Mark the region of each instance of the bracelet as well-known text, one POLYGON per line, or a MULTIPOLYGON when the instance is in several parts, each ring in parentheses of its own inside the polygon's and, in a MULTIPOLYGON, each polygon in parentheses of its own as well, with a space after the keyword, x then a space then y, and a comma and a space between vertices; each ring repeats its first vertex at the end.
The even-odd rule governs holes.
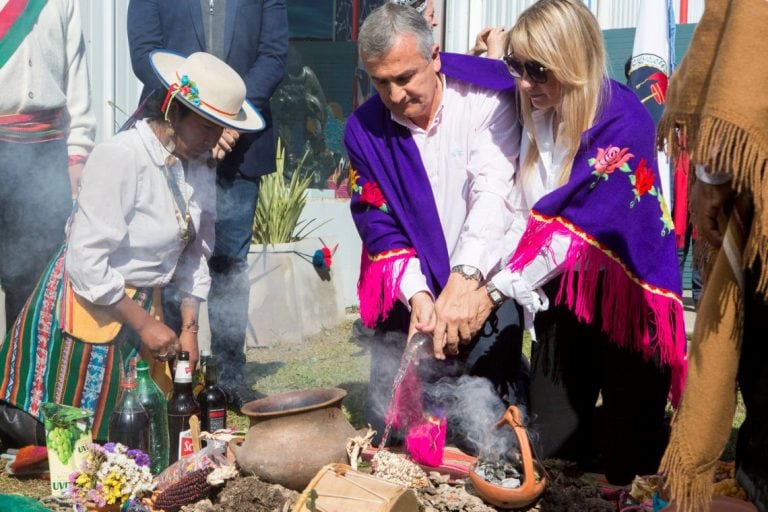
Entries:
POLYGON ((190 321, 182 326, 182 331, 187 331, 196 334, 199 332, 199 325, 197 321, 198 320, 190 320, 190 321))

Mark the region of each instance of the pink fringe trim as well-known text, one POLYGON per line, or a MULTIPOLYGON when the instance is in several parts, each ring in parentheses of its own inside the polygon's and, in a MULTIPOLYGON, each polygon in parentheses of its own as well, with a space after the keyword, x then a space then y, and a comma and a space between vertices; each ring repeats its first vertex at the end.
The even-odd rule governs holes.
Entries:
POLYGON ((366 250, 362 250, 360 277, 358 283, 358 295, 360 307, 360 315, 363 322, 367 327, 373 328, 379 319, 385 320, 397 300, 398 292, 407 261, 415 255, 415 249, 394 250, 371 257, 366 250), (399 262, 403 263, 395 276, 395 266, 399 262))
POLYGON ((611 313, 603 315, 601 329, 619 346, 642 352, 648 359, 658 350, 662 364, 669 366, 673 372, 670 399, 674 407, 678 405, 685 379, 687 365, 686 356, 686 341, 682 301, 678 294, 651 286, 641 281, 628 270, 612 252, 566 221, 560 218, 548 218, 532 212, 524 239, 526 245, 520 245, 508 264, 510 270, 520 270, 544 250, 550 250, 552 235, 559 234, 569 237, 571 242, 562 267, 563 273, 562 285, 555 300, 557 304, 565 304, 582 322, 593 323, 598 300, 597 291, 601 275, 603 280, 602 293, 599 306, 602 311, 611 313))

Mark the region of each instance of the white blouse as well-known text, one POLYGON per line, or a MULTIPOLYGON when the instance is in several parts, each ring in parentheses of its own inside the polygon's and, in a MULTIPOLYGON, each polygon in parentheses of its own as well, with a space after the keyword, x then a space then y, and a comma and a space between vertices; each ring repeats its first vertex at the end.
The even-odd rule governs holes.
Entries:
MULTIPOLYGON (((507 232, 506 242, 513 252, 525 229, 531 207, 541 198, 559 187, 559 177, 562 171, 567 149, 564 144, 563 123, 559 123, 557 143, 553 135, 554 109, 533 111, 533 130, 524 128, 521 146, 520 163, 524 163, 535 134, 540 156, 536 169, 526 175, 521 171, 518 175, 515 186, 514 201, 517 213, 512 228, 507 232)), ((568 238, 562 235, 553 236, 551 251, 543 251, 522 270, 513 272, 505 267, 490 280, 503 294, 518 301, 525 310, 527 323, 532 320, 532 314, 548 308, 548 299, 539 288, 559 274, 568 246, 568 238)))
POLYGON ((120 133, 95 147, 86 164, 76 208, 68 234, 66 269, 75 293, 96 304, 106 305, 116 303, 123 297, 126 283, 138 287, 163 287, 173 279, 181 292, 206 300, 210 286, 210 277, 207 263, 214 245, 215 201, 215 171, 207 166, 207 155, 188 162, 186 172, 178 158, 166 166, 168 154, 146 121, 140 121, 133 129, 120 133), (165 173, 178 184, 178 189, 186 204, 195 236, 188 244, 181 243, 185 212, 179 210, 165 173))

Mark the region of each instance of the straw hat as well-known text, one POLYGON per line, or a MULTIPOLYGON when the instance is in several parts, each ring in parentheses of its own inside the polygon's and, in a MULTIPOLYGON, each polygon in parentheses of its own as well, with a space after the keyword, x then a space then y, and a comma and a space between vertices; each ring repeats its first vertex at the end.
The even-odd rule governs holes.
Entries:
POLYGON ((175 97, 200 115, 220 125, 244 132, 258 131, 266 127, 263 118, 252 104, 245 98, 246 88, 242 78, 227 64, 213 55, 199 51, 186 57, 175 52, 164 50, 155 50, 150 55, 150 61, 156 74, 169 90, 163 108, 175 97))

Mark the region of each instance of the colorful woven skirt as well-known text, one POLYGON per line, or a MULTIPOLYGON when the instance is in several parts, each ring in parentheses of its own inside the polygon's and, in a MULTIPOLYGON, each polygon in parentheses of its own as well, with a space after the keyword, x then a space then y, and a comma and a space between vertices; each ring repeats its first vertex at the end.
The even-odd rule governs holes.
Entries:
MULTIPOLYGON (((124 327, 112 342, 101 344, 86 343, 62 332, 59 326, 59 315, 66 248, 62 247, 47 268, 30 298, 8 332, 0 349, 0 399, 27 412, 42 421, 40 406, 42 402, 53 402, 87 409, 94 413, 93 433, 96 440, 107 440, 109 418, 118 400, 121 373, 127 366, 129 360, 137 355, 139 344, 138 336, 131 330, 124 327)), ((140 290, 134 299, 147 309, 151 306, 152 298, 151 290, 140 290)))

